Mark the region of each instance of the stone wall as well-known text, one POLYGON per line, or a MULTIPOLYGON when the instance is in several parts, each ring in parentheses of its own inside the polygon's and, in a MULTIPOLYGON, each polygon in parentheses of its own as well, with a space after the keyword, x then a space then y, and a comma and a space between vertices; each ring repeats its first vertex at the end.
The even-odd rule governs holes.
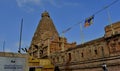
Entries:
POLYGON ((120 28, 120 22, 119 22, 112 24, 112 27, 115 29, 113 30, 119 33, 114 33, 114 34, 110 31, 109 30, 111 29, 110 25, 106 27, 105 28, 105 36, 102 37, 85 43, 83 44, 77 45, 76 47, 70 48, 69 49, 62 52, 59 52, 55 54, 51 55, 52 60, 53 59, 52 63, 56 65, 63 71, 103 71, 102 66, 104 64, 108 65, 107 66, 107 69, 110 71, 116 71, 120 70, 120 41, 120 32, 119 34, 120 28))

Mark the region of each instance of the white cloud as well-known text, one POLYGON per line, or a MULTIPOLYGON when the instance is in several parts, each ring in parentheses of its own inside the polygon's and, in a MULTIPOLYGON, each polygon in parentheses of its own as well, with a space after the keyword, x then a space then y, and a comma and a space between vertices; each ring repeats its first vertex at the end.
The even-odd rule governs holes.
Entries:
POLYGON ((20 8, 24 8, 26 11, 30 11, 30 12, 35 10, 35 8, 33 7, 37 6, 43 9, 44 9, 44 7, 48 4, 57 8, 60 8, 66 6, 76 6, 80 4, 76 3, 66 2, 63 0, 58 0, 60 1, 56 0, 16 0, 17 4, 20 8))
POLYGON ((78 3, 64 3, 64 5, 69 6, 78 6, 80 4, 78 3))
POLYGON ((50 4, 56 7, 60 7, 69 6, 78 6, 80 4, 78 3, 65 2, 64 0, 58 0, 60 1, 56 0, 48 0, 50 4))
POLYGON ((18 7, 19 7, 28 12, 33 12, 34 10, 34 6, 41 6, 42 5, 42 1, 41 3, 42 0, 16 0, 18 7))
POLYGON ((63 0, 64 1, 60 0, 62 1, 52 0, 16 0, 17 3, 19 7, 22 7, 29 4, 30 5, 40 5, 38 6, 44 5, 48 3, 54 6, 61 6, 66 5, 75 6, 80 4, 76 3, 66 2, 63 0))
POLYGON ((40 5, 41 1, 42 0, 16 0, 18 6, 21 7, 26 6, 26 4, 30 4, 33 5, 31 4, 36 5, 40 5))

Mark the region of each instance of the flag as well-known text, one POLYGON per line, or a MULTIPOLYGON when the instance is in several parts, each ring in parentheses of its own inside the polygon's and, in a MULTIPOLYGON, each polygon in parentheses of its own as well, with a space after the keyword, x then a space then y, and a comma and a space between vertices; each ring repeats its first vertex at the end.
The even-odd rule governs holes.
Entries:
POLYGON ((85 19, 85 22, 84 27, 87 27, 91 25, 92 23, 93 25, 94 14, 93 16, 89 16, 91 17, 85 19))

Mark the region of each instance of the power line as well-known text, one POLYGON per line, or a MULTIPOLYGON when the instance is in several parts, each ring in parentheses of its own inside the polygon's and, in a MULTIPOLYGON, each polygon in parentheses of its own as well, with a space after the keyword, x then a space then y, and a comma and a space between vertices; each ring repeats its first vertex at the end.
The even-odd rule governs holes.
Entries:
MULTIPOLYGON (((95 16, 97 14, 110 7, 119 1, 120 0, 116 0, 111 3, 107 5, 101 9, 97 11, 94 13, 92 14, 95 16)), ((64 32, 64 34, 69 31, 74 27, 79 24, 81 24, 84 20, 85 19, 82 20, 79 22, 75 24, 74 24, 70 27, 65 30, 62 31, 62 35, 64 32)), ((60 32, 60 34, 61 34, 61 33, 60 32)))
POLYGON ((81 20, 81 21, 75 24, 74 24, 70 27, 63 31, 62 32, 62 33, 66 33, 67 32, 77 25, 81 23, 82 23, 83 20, 81 20))
POLYGON ((108 8, 119 1, 120 0, 116 0, 114 1, 108 5, 99 10, 92 15, 95 15, 108 8))

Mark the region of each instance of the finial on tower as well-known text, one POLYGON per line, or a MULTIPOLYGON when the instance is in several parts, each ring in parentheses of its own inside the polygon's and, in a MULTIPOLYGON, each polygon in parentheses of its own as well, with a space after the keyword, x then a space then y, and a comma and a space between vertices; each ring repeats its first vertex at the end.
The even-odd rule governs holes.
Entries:
POLYGON ((50 17, 48 12, 46 11, 44 11, 41 16, 44 17, 50 17))

